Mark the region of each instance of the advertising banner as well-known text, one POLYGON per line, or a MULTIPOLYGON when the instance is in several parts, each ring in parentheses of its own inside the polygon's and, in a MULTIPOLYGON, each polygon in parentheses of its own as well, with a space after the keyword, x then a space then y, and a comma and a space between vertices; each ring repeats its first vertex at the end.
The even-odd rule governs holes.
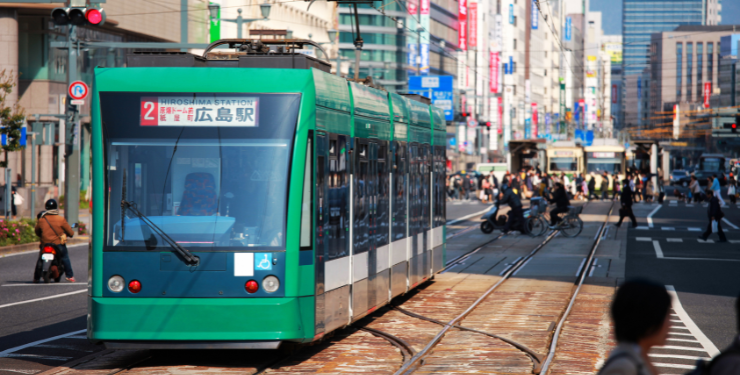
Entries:
POLYGON ((539 15, 537 0, 532 0, 531 11, 531 27, 533 30, 537 30, 538 28, 539 19, 539 15))
POLYGON ((462 51, 467 51, 467 0, 459 0, 458 7, 458 19, 459 23, 458 32, 458 48, 462 51))
POLYGON ((475 2, 470 2, 468 6, 469 20, 468 46, 472 48, 477 47, 478 31, 478 4, 475 2))
POLYGON ((490 89, 490 93, 497 93, 499 92, 498 88, 499 84, 499 52, 490 52, 489 71, 490 89))
POLYGON ((572 18, 568 15, 566 18, 564 34, 565 41, 572 41, 572 18))
POLYGON ((705 82, 704 85, 704 98, 703 96, 704 103, 703 101, 704 108, 708 108, 710 107, 711 87, 711 82, 705 82))
POLYGON ((537 103, 531 103, 532 113, 532 137, 537 139, 538 135, 538 120, 537 103))

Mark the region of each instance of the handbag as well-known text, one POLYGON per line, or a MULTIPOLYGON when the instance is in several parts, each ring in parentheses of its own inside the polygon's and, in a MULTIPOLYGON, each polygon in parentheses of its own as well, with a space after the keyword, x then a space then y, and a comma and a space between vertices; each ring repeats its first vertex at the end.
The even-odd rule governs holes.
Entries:
POLYGON ((13 196, 13 201, 14 205, 19 206, 23 204, 24 200, 24 199, 21 195, 16 192, 13 196))
POLYGON ((716 220, 712 220, 711 227, 711 229, 713 233, 718 231, 718 222, 716 220))
POLYGON ((736 190, 735 186, 730 186, 728 189, 728 190, 727 194, 730 195, 735 195, 736 191, 736 190))
POLYGON ((60 240, 60 244, 62 245, 66 245, 67 237, 65 233, 62 233, 61 237, 55 230, 46 217, 44 215, 44 218, 49 226, 55 234, 60 240))

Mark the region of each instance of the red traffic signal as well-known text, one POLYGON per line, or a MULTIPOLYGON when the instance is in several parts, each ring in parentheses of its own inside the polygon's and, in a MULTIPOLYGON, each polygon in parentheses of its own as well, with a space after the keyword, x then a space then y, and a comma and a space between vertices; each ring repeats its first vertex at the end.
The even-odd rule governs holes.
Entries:
POLYGON ((77 26, 92 25, 102 25, 105 21, 106 17, 103 9, 89 8, 55 8, 52 12, 51 17, 55 25, 62 26, 69 25, 69 24, 77 26))

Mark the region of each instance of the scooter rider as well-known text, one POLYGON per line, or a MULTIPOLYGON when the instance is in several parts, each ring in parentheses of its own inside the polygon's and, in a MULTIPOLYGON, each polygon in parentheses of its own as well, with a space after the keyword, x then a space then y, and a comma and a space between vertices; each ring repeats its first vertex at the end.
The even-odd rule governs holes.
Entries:
POLYGON ((499 199, 497 202, 497 206, 504 204, 508 204, 511 210, 504 228, 503 233, 508 233, 512 228, 513 223, 516 221, 519 228, 521 232, 524 232, 523 227, 524 221, 525 223, 521 201, 517 194, 516 195, 507 183, 502 186, 502 191, 499 195, 499 199))
POLYGON ((75 282, 73 272, 66 245, 62 243, 62 236, 63 234, 70 238, 74 236, 74 231, 63 217, 59 215, 57 202, 53 199, 49 199, 45 204, 46 211, 40 214, 40 218, 36 221, 35 232, 41 239, 41 244, 45 244, 52 243, 56 245, 60 253, 61 259, 64 265, 66 276, 66 280, 70 282, 75 282))
POLYGON ((570 203, 562 183, 557 183, 556 188, 552 195, 552 198, 547 200, 556 204, 556 208, 554 208, 550 211, 551 227, 555 227, 556 225, 561 219, 558 215, 560 213, 566 213, 570 210, 568 208, 570 203))

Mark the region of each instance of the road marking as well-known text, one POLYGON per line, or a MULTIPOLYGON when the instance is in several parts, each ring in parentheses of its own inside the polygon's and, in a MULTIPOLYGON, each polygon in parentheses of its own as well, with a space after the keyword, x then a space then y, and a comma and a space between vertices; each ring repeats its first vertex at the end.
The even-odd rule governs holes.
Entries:
POLYGON ((683 257, 664 257, 661 259, 672 260, 690 260, 709 261, 713 261, 732 262, 740 262, 740 259, 729 259, 707 258, 703 258, 683 257))
POLYGON ((594 271, 597 267, 601 267, 601 265, 597 265, 598 258, 594 258, 594 259, 591 265, 589 275, 587 276, 592 277, 594 272, 594 271))
POLYGON ((676 291, 675 287, 671 285, 666 285, 666 289, 673 299, 672 308, 679 316, 684 324, 692 334, 700 343, 711 357, 716 357, 720 352, 717 348, 699 328, 686 312, 683 308, 676 291))
POLYGON ((740 240, 729 240, 729 242, 735 244, 740 243, 740 240))
POLYGON ((734 229, 740 229, 740 227, 737 226, 730 222, 727 218, 723 218, 722 221, 726 223, 728 225, 734 229))
POLYGON ((26 370, 12 369, 8 369, 0 368, 0 371, 15 372, 13 373, 27 374, 29 375, 36 374, 43 371, 44 370, 26 370))
POLYGON ((17 351, 30 347, 59 339, 88 332, 85 328, 84 330, 75 331, 45 339, 40 340, 16 347, 4 350, 5 351, 0 352, 0 358, 9 356, 11 354, 17 351))
POLYGON ((73 345, 64 345, 44 344, 34 345, 35 348, 45 348, 58 349, 62 349, 76 351, 89 352, 89 353, 93 352, 92 350, 88 350, 77 347, 73 345))
POLYGON ((659 258, 664 258, 664 256, 662 250, 660 246, 659 241, 655 240, 654 242, 653 240, 654 249, 656 253, 656 257, 659 258))
POLYGON ((688 336, 692 336, 693 338, 693 335, 689 333, 683 333, 673 332, 669 332, 669 335, 673 335, 688 336))
POLYGON ((698 239, 696 240, 700 243, 714 243, 714 240, 710 239, 704 240, 698 239))
POLYGON ((676 229, 673 227, 663 227, 660 229, 667 231, 673 231, 676 229))
POLYGON ((74 283, 51 283, 47 284, 43 283, 27 283, 5 284, 1 286, 3 287, 24 286, 68 286, 83 285, 87 285, 87 283, 85 282, 78 282, 74 283))
POLYGON ((484 214, 490 210, 490 207, 479 212, 464 216, 460 218, 453 220, 447 222, 446 225, 452 225, 466 220, 473 217, 484 214))
POLYGON ((73 357, 54 356, 50 355, 28 354, 10 354, 5 357, 12 358, 30 358, 42 360, 68 361, 69 360, 73 358, 73 357))
POLYGON ((684 206, 688 207, 692 207, 695 205, 693 204, 687 204, 684 206))
POLYGON ((640 241, 649 242, 653 240, 649 237, 636 237, 636 241, 640 241))
POLYGON ((689 226, 688 231, 701 232, 701 229, 699 228, 694 227, 690 227, 689 226))
POLYGON ((678 350, 691 351, 706 352, 705 348, 690 347, 676 346, 670 345, 667 345, 663 346, 654 346, 653 349, 678 350))
POLYGON ((705 360, 710 360, 712 359, 708 357, 692 356, 679 355, 669 354, 661 354, 649 353, 648 355, 649 357, 664 358, 669 358, 684 359, 691 360, 695 361, 700 359, 705 360))
POLYGON ((648 225, 651 229, 654 226, 652 217, 662 206, 663 205, 658 205, 653 211, 648 214, 647 219, 648 225))
POLYGON ((668 363, 655 363, 654 361, 653 366, 660 367, 676 368, 683 369, 695 369, 695 365, 672 364, 668 363))
MULTIPOLYGON (((0 254, 0 259, 5 258, 16 256, 29 254, 33 253, 37 253, 38 255, 39 250, 37 249, 33 249, 35 250, 31 250, 19 252, 8 254, 0 254)), ((79 244, 67 245, 68 249, 71 248, 81 246, 88 246, 88 244, 86 243, 81 243, 79 244)))
POLYGON ((585 258, 583 258, 575 275, 577 278, 581 272, 582 268, 583 270, 584 263, 585 263, 587 259, 585 258))
POLYGON ((51 296, 39 298, 23 301, 1 305, 0 304, 0 309, 3 308, 8 307, 40 301, 52 299, 63 297, 76 294, 83 293, 87 292, 87 288, 80 290, 51 296))
POLYGON ((683 339, 671 338, 666 339, 670 341, 688 342, 695 343, 699 343, 699 341, 695 340, 683 339))
POLYGON ((679 238, 666 238, 667 242, 683 242, 683 239, 679 238))

